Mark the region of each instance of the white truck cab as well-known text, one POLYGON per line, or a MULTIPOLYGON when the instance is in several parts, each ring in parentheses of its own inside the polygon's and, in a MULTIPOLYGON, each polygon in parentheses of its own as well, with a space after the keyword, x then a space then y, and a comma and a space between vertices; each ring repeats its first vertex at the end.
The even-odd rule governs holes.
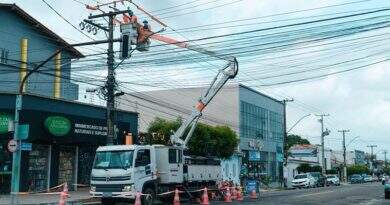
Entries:
POLYGON ((113 198, 135 198, 136 192, 144 192, 148 184, 153 188, 157 177, 156 172, 156 163, 155 146, 121 145, 115 145, 109 146, 100 147, 97 149, 94 163, 91 175, 91 188, 90 193, 92 197, 113 198))

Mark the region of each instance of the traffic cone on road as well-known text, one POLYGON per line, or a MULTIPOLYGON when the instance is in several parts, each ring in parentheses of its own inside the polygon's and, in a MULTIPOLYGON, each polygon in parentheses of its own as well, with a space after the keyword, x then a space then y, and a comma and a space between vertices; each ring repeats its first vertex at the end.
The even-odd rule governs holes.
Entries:
POLYGON ((141 205, 141 194, 142 193, 138 192, 136 193, 136 197, 134 205, 141 205))
POLYGON ((68 196, 68 190, 67 183, 64 183, 63 188, 63 189, 60 194, 60 198, 59 205, 65 205, 66 201, 66 199, 68 196))
POLYGON ((202 196, 202 200, 200 204, 203 205, 209 205, 209 200, 207 188, 205 186, 204 191, 202 196))
POLYGON ((237 191, 235 187, 231 187, 231 191, 232 195, 231 199, 234 200, 236 200, 237 195, 237 191))
POLYGON ((243 196, 241 191, 241 187, 239 186, 236 188, 238 189, 237 192, 236 200, 239 201, 243 201, 243 196))
POLYGON ((180 205, 180 203, 179 192, 177 188, 175 190, 175 194, 173 202, 173 205, 180 205))
POLYGON ((231 203, 232 202, 231 197, 230 189, 228 186, 226 189, 226 193, 224 198, 224 202, 229 203, 231 203))
POLYGON ((256 191, 254 188, 251 192, 250 197, 252 199, 258 199, 258 197, 256 193, 256 191))

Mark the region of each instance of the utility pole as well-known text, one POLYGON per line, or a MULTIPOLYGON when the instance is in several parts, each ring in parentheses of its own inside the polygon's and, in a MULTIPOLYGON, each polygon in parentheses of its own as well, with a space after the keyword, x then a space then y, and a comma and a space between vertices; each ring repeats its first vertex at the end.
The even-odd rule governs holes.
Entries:
POLYGON ((387 166, 387 155, 388 151, 386 150, 383 151, 384 157, 384 164, 386 168, 387 166))
MULTIPOLYGON (((295 100, 291 98, 292 99, 285 98, 287 99, 282 100, 281 102, 283 103, 284 109, 284 141, 283 145, 284 155, 284 166, 288 165, 287 164, 288 155, 287 144, 287 139, 288 133, 287 133, 286 116, 286 108, 287 102, 292 102, 295 100)), ((283 173, 279 173, 280 178, 281 177, 283 176, 283 186, 286 187, 287 185, 285 179, 288 176, 284 176, 284 170, 283 173)))
POLYGON ((374 157, 373 150, 376 146, 377 148, 377 145, 368 145, 367 148, 368 146, 371 150, 371 171, 373 171, 374 163, 374 157))
POLYGON ((315 115, 321 117, 319 120, 319 121, 321 124, 321 146, 322 162, 322 174, 326 174, 326 163, 325 159, 324 142, 324 137, 329 134, 330 131, 328 129, 324 130, 324 117, 329 116, 329 114, 322 114, 318 115, 315 115))
POLYGON ((337 132, 341 132, 343 135, 343 181, 346 182, 347 182, 347 170, 346 155, 346 150, 345 135, 346 132, 350 132, 350 130, 340 130, 337 132))
POLYGON ((284 109, 284 114, 283 112, 284 116, 284 147, 285 161, 286 159, 285 164, 287 161, 287 151, 289 150, 286 150, 287 148, 286 144, 287 140, 288 132, 287 134, 286 118, 286 110, 287 102, 292 102, 295 100, 291 98, 292 99, 285 98, 287 99, 282 100, 281 102, 283 103, 284 109))
MULTIPOLYGON (((107 17, 109 18, 108 23, 108 28, 102 27, 95 24, 97 26, 101 29, 105 30, 108 34, 107 66, 108 72, 107 81, 105 86, 106 88, 106 97, 107 103, 106 101, 107 111, 107 142, 106 140, 107 145, 112 145, 116 139, 115 134, 114 118, 115 102, 115 98, 116 82, 115 78, 114 57, 114 52, 113 48, 114 38, 114 21, 116 15, 129 13, 129 10, 125 10, 123 11, 116 11, 112 12, 112 11, 106 13, 95 15, 90 15, 87 19, 94 19, 107 17)), ((87 23, 91 23, 91 21, 86 20, 87 23)))

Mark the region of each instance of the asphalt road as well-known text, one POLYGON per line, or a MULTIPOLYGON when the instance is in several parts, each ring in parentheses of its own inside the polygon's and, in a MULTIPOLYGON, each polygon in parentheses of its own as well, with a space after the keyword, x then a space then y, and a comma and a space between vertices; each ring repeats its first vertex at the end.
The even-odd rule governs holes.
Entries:
MULTIPOLYGON (((390 205, 390 200, 385 200, 383 186, 381 183, 368 183, 364 184, 350 184, 346 185, 316 188, 306 189, 300 189, 279 191, 261 192, 258 200, 253 200, 246 198, 241 202, 233 201, 233 203, 225 203, 221 201, 210 201, 210 205, 219 205, 228 204, 237 205, 241 204, 246 205, 382 205, 386 204, 390 205)), ((182 202, 181 205, 192 205, 195 203, 188 203, 182 202)), ((163 202, 157 204, 172 204, 172 202, 163 202)))
MULTIPOLYGON (((245 202, 238 203, 236 202, 232 204, 245 204, 250 205, 254 204, 269 205, 340 205, 375 205, 390 204, 390 200, 385 200, 384 197, 383 186, 379 183, 368 183, 366 184, 360 184, 344 185, 337 187, 314 188, 310 189, 300 189, 262 193, 259 200, 255 201, 246 200, 245 202)), ((221 204, 215 202, 211 204, 221 204)))

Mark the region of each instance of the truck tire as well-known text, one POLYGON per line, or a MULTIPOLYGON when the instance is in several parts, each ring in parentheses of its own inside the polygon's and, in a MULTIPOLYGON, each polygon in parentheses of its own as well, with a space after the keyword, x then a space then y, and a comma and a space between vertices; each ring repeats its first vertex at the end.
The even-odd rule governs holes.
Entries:
POLYGON ((144 189, 143 194, 145 194, 142 198, 142 205, 153 205, 153 203, 154 203, 156 199, 156 195, 154 189, 153 189, 149 187, 148 187, 144 189))
POLYGON ((384 192, 385 196, 385 199, 390 199, 390 190, 385 190, 385 194, 384 192))
POLYGON ((102 205, 115 205, 115 200, 111 198, 101 198, 101 201, 102 205))

